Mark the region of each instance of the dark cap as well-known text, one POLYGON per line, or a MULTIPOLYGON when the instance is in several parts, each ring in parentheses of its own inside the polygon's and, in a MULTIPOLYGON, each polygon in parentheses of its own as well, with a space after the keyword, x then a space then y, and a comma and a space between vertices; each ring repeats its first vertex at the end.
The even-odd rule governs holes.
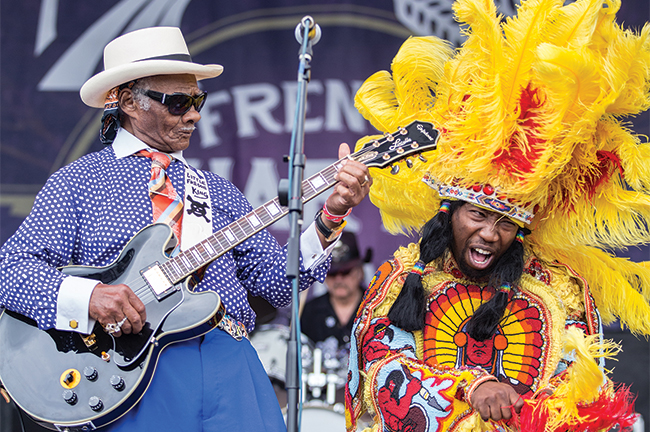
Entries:
POLYGON ((348 270, 364 263, 370 262, 372 255, 372 249, 368 248, 364 257, 361 257, 359 251, 355 234, 351 232, 344 231, 339 240, 332 250, 332 263, 329 272, 334 273, 348 270))

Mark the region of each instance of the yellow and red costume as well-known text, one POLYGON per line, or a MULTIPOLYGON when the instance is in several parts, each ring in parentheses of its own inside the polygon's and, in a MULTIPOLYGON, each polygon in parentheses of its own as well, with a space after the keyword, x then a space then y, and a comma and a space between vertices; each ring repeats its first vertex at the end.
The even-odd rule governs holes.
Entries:
MULTIPOLYGON (((393 326, 387 315, 406 277, 420 256, 416 244, 399 250, 392 259, 379 268, 369 287, 355 321, 348 387, 348 418, 350 430, 356 430, 356 421, 365 409, 375 414, 377 431, 453 431, 480 430, 487 427, 465 399, 469 389, 483 378, 492 376, 513 386, 522 397, 532 399, 543 390, 553 389, 564 379, 575 355, 564 351, 567 331, 578 329, 588 335, 601 335, 601 321, 585 281, 569 268, 558 263, 543 263, 529 252, 520 285, 512 291, 507 311, 497 333, 491 340, 475 342, 463 328, 477 307, 494 295, 495 288, 466 279, 449 252, 425 268, 423 278, 427 299, 424 330, 410 333, 393 326)), ((610 402, 613 395, 610 387, 604 386, 601 397, 610 402)), ((626 405, 624 414, 631 423, 634 418, 626 405)), ((627 405, 625 393, 617 395, 627 405)))
MULTIPOLYGON (((650 145, 629 129, 622 118, 639 114, 650 108, 650 24, 635 32, 621 28, 615 21, 621 0, 577 0, 564 6, 563 0, 522 0, 516 16, 503 19, 492 0, 455 0, 454 12, 468 38, 460 49, 432 36, 408 38, 393 60, 390 71, 380 71, 369 77, 356 94, 355 107, 383 134, 416 120, 431 122, 441 133, 436 149, 397 164, 399 169, 370 168, 373 181, 369 198, 379 209, 388 232, 414 234, 437 213, 443 200, 458 199, 504 214, 525 230, 525 268, 518 287, 513 287, 508 306, 495 336, 483 342, 474 341, 463 328, 475 309, 494 295, 494 288, 465 278, 449 253, 425 266, 421 277, 427 300, 424 330, 409 333, 391 324, 387 317, 408 273, 420 262, 417 243, 401 249, 379 269, 366 293, 355 323, 346 400, 347 430, 355 430, 357 420, 366 411, 374 416, 373 432, 400 431, 459 431, 501 428, 530 431, 607 430, 611 425, 626 426, 633 420, 629 395, 606 378, 602 359, 613 354, 617 347, 601 339, 601 325, 617 320, 637 335, 650 335, 650 265, 616 257, 611 250, 650 243, 650 145), (485 379, 494 379, 511 384, 525 401, 523 410, 509 425, 484 423, 467 402, 467 395, 485 379)), ((357 144, 358 148, 376 137, 366 137, 357 144)))

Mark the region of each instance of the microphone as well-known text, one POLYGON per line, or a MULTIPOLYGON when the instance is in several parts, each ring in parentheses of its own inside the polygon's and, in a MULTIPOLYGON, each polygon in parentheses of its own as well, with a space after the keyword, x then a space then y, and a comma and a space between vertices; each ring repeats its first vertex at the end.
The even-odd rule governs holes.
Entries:
POLYGON ((315 23, 314 19, 308 15, 303 17, 300 23, 296 26, 294 34, 296 39, 302 45, 305 28, 309 28, 308 37, 312 45, 314 45, 320 40, 321 36, 321 30, 319 25, 315 23))

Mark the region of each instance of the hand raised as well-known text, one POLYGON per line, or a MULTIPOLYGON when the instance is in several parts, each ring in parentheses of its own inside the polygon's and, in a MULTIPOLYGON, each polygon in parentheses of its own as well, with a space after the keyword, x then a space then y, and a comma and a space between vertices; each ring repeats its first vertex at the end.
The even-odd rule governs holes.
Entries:
MULTIPOLYGON (((359 162, 347 159, 343 163, 335 178, 339 182, 335 186, 332 193, 328 198, 326 204, 328 209, 332 214, 341 215, 345 214, 349 209, 356 206, 365 198, 369 191, 372 184, 372 179, 369 174, 368 167, 359 162)), ((342 143, 339 148, 338 157, 341 159, 350 154, 350 149, 347 144, 342 143)))

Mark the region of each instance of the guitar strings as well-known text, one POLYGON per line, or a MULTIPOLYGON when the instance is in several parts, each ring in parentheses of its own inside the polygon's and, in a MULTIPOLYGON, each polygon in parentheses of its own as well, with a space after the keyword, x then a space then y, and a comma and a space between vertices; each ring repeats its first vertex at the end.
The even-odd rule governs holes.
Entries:
MULTIPOLYGON (((153 293, 151 288, 148 283, 141 284, 142 280, 142 276, 139 276, 130 281, 124 282, 123 283, 130 287, 137 284, 138 288, 132 289, 135 294, 147 305, 157 298, 153 293)), ((335 163, 324 169, 325 172, 332 168, 338 173, 336 166, 346 159, 351 159, 358 162, 361 161, 363 156, 372 151, 377 151, 375 147, 370 142, 359 150, 340 159, 335 163)), ((378 140, 376 140, 383 144, 387 138, 387 136, 385 136, 378 140)), ((165 274, 171 285, 174 282, 165 274)), ((170 261, 174 259, 178 257, 172 257, 170 261)), ((233 222, 233 223, 237 223, 239 219, 233 222)))

